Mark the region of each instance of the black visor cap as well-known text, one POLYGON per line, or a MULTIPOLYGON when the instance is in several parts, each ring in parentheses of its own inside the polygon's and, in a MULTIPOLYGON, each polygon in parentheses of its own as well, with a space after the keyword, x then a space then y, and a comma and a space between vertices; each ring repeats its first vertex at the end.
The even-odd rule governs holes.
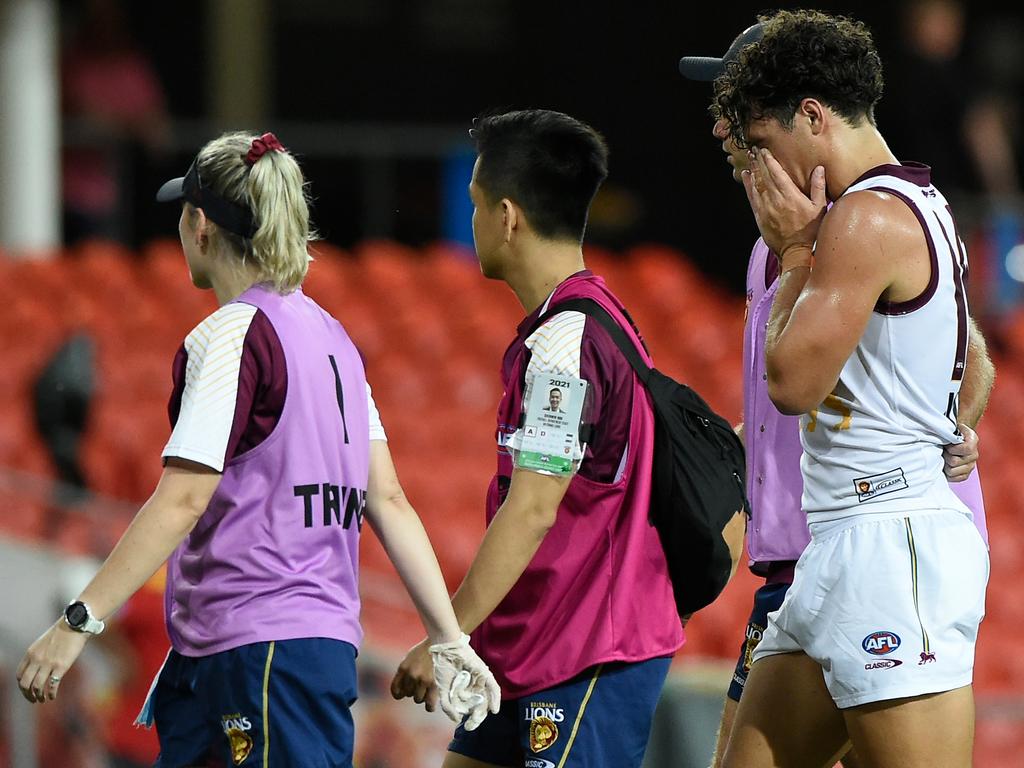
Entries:
POLYGON ((246 238, 252 238, 257 228, 253 222, 253 217, 248 209, 226 200, 212 190, 202 186, 196 159, 192 164, 184 177, 178 177, 165 182, 157 192, 156 198, 157 202, 171 202, 183 199, 198 208, 202 208, 207 217, 226 230, 246 238))

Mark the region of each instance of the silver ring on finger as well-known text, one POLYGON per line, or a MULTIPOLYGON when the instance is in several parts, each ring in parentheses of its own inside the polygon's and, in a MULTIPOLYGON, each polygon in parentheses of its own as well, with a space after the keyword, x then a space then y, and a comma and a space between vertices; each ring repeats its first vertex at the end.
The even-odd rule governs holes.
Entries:
POLYGON ((61 677, 57 676, 50 676, 49 681, 51 685, 56 685, 60 683, 61 679, 61 677))

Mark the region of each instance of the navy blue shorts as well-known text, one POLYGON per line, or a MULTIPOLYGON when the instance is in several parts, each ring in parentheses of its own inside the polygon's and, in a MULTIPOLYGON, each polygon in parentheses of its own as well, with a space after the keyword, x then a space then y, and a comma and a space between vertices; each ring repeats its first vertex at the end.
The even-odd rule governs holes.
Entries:
POLYGON ((728 697, 738 702, 741 697, 751 665, 754 650, 760 641, 767 624, 767 615, 779 609, 791 584, 786 582, 778 582, 764 585, 755 592, 753 608, 747 626, 739 657, 728 692, 728 697))
POLYGON ((653 714, 671 662, 671 656, 635 663, 606 663, 592 668, 564 683, 519 699, 503 699, 500 712, 488 716, 475 731, 467 731, 459 725, 449 746, 449 751, 491 764, 518 768, 640 768, 651 730, 653 714))
POLYGON ((155 768, 182 768, 186 766, 241 766, 245 768, 297 766, 304 768, 352 768, 354 730, 350 708, 356 698, 355 647, 343 641, 314 638, 251 644, 205 657, 193 658, 171 652, 161 673, 151 701, 161 750, 155 768))

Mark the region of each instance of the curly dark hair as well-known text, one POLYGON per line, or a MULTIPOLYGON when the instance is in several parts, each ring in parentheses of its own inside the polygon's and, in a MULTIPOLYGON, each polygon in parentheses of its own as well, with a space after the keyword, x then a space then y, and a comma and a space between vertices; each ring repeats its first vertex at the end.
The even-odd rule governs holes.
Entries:
POLYGON ((767 117, 773 118, 786 128, 791 128, 797 107, 804 98, 816 98, 854 126, 865 119, 874 125, 874 108, 883 92, 882 65, 870 32, 862 22, 815 11, 782 11, 758 18, 764 26, 764 37, 758 42, 747 46, 715 82, 715 95, 711 110, 716 119, 726 119, 737 145, 747 147, 743 131, 752 121, 767 117))

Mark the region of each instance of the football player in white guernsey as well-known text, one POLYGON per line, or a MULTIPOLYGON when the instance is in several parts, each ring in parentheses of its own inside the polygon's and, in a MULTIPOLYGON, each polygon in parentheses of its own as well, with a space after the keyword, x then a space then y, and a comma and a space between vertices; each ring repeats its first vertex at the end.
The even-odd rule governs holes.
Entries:
POLYGON ((867 766, 970 766, 975 713, 971 686, 974 649, 988 575, 988 552, 964 505, 952 495, 943 477, 942 446, 960 441, 957 397, 965 368, 970 320, 966 300, 966 256, 950 211, 925 166, 899 163, 874 125, 873 109, 882 91, 882 67, 869 32, 861 23, 809 11, 782 12, 763 18, 764 38, 746 48, 716 83, 715 114, 729 123, 735 141, 750 150, 750 169, 741 176, 764 240, 781 260, 781 276, 765 339, 769 392, 779 411, 802 415, 804 502, 813 541, 797 563, 794 583, 759 644, 724 761, 726 767, 830 765, 848 738, 867 766), (778 700, 787 700, 786 717, 779 717, 778 700))

